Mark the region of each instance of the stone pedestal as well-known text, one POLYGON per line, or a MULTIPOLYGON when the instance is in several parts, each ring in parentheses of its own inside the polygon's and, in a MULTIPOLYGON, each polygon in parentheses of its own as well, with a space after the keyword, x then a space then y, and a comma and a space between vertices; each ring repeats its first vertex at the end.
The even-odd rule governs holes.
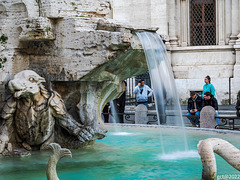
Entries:
POLYGON ((147 118, 147 107, 145 105, 141 104, 137 106, 135 112, 135 124, 147 124, 148 119, 147 118))
POLYGON ((215 128, 216 124, 216 121, 215 116, 216 112, 214 108, 211 106, 207 106, 203 107, 200 113, 200 127, 203 128, 215 128))

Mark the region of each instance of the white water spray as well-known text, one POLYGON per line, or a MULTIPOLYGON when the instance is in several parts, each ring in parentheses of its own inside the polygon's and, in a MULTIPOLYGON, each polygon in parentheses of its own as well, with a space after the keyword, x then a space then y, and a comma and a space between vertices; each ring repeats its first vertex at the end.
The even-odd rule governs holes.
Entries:
MULTIPOLYGON (((110 117, 110 122, 111 122, 115 124, 120 122, 119 119, 117 108, 117 106, 115 102, 114 101, 110 101, 110 106, 111 110, 110 117)), ((114 126, 114 130, 116 131, 120 131, 119 130, 118 126, 114 126)))
POLYGON ((159 154, 157 157, 158 160, 167 161, 173 161, 185 159, 196 158, 200 158, 200 154, 199 156, 198 151, 191 150, 189 151, 181 151, 180 153, 180 151, 167 154, 159 154))
MULTIPOLYGON (((155 101, 156 108, 158 119, 159 124, 173 125, 182 127, 182 143, 185 147, 183 148, 188 151, 188 145, 185 131, 184 130, 184 124, 179 100, 177 91, 171 66, 164 43, 158 34, 149 32, 143 32, 139 33, 136 33, 140 40, 143 47, 147 62, 153 90, 155 101), (171 119, 167 119, 166 112, 166 107, 170 113, 175 117, 171 119)), ((161 142, 163 150, 163 154, 165 152, 164 143, 161 142)), ((162 141, 164 139, 161 137, 162 141)))

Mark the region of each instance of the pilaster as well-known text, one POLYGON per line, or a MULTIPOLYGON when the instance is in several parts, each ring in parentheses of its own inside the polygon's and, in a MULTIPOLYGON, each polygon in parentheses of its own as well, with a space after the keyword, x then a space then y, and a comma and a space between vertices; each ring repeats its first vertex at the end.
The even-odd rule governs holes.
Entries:
POLYGON ((236 41, 234 46, 236 53, 236 62, 234 66, 234 78, 240 78, 240 32, 237 36, 238 39, 236 41))
POLYGON ((232 0, 232 22, 231 24, 232 28, 232 32, 230 36, 230 38, 229 45, 233 45, 235 44, 237 39, 238 39, 237 34, 238 36, 239 27, 238 29, 239 13, 239 0, 232 0))
POLYGON ((175 0, 170 0, 168 1, 169 13, 168 17, 169 19, 169 41, 171 46, 173 47, 177 47, 178 45, 178 39, 176 35, 176 31, 177 25, 175 18, 176 14, 176 4, 175 0))
POLYGON ((226 1, 225 2, 225 8, 226 6, 225 10, 226 8, 225 12, 226 22, 225 21, 226 25, 226 29, 225 27, 226 31, 226 44, 229 44, 230 36, 232 32, 232 10, 231 12, 232 8, 232 0, 228 0, 226 1))
POLYGON ((218 9, 217 15, 218 19, 217 17, 218 34, 218 45, 225 45, 225 12, 224 14, 225 10, 225 0, 218 0, 217 3, 217 11, 218 9))
POLYGON ((180 13, 181 17, 181 32, 182 42, 181 46, 185 47, 186 46, 188 45, 188 36, 189 32, 188 34, 189 26, 189 0, 181 0, 181 15, 180 13))

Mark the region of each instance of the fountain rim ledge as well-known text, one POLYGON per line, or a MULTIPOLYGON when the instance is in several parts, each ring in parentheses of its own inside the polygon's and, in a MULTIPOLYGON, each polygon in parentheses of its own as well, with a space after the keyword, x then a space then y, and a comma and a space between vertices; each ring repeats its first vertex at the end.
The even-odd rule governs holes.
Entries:
POLYGON ((131 127, 136 128, 140 127, 149 128, 160 128, 179 129, 193 130, 197 131, 207 131, 225 134, 240 134, 240 131, 232 130, 218 129, 204 128, 188 127, 173 126, 163 125, 154 125, 138 124, 130 124, 114 123, 106 123, 108 124, 104 124, 107 128, 110 127, 114 127, 118 126, 123 127, 131 127))

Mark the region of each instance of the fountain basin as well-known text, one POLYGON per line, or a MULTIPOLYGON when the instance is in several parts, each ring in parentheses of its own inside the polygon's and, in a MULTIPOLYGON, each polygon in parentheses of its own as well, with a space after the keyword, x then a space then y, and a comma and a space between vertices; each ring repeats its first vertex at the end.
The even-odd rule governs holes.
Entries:
MULTIPOLYGON (((185 128, 188 141, 189 150, 177 150, 181 143, 177 137, 181 132, 181 128, 162 126, 161 127, 153 125, 149 126, 126 125, 120 126, 106 125, 109 131, 106 138, 99 140, 92 146, 77 150, 72 150, 73 159, 63 159, 59 162, 57 168, 59 179, 136 179, 201 179, 202 170, 202 166, 200 158, 198 154, 197 147, 198 141, 204 139, 211 137, 221 138, 228 141, 238 148, 240 148, 239 140, 240 132, 235 131, 217 130, 190 128, 185 128), (160 141, 160 131, 163 136, 165 149, 165 154, 163 154, 160 141)), ((46 169, 50 151, 44 151, 40 152, 34 152, 32 156, 24 157, 2 157, 0 161, 0 179, 28 179, 35 180, 46 179, 46 169)), ((239 172, 232 167, 219 156, 215 154, 217 163, 217 175, 226 175, 239 174, 239 172)))

